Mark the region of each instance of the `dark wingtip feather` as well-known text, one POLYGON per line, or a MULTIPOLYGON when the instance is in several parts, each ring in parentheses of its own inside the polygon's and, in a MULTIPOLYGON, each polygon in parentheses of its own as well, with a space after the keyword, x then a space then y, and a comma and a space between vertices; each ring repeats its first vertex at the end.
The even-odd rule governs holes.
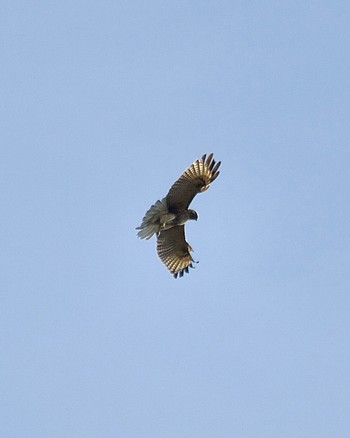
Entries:
POLYGON ((215 163, 215 161, 212 162, 216 165, 210 170, 215 174, 217 172, 221 164, 221 161, 215 163))
MULTIPOLYGON (((173 274, 173 276, 176 280, 176 278, 181 278, 183 277, 185 273, 189 273, 189 268, 195 269, 195 265, 194 267, 192 263, 180 271, 173 274)), ((198 261, 193 262, 196 263, 198 263, 198 261)))
MULTIPOLYGON (((212 165, 213 155, 213 153, 210 153, 205 161, 204 159, 203 161, 208 168, 211 169, 212 165)), ((215 164, 215 161, 214 162, 215 164)))
POLYGON ((207 154, 204 154, 201 159, 203 162, 210 170, 213 174, 214 176, 221 164, 221 161, 217 162, 216 161, 213 157, 214 153, 210 153, 207 158, 207 154))
POLYGON ((220 172, 219 171, 212 177, 211 182, 212 182, 219 176, 220 172))

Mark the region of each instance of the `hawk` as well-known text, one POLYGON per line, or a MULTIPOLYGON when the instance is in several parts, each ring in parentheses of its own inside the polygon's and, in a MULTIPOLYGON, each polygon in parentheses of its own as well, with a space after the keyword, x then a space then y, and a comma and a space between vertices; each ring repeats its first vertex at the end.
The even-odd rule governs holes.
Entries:
POLYGON ((184 224, 189 220, 198 220, 197 212, 188 208, 194 197, 199 193, 206 191, 210 185, 219 175, 219 169, 221 162, 216 162, 213 158, 212 152, 208 157, 204 155, 189 166, 172 186, 165 198, 156 202, 146 213, 140 226, 136 228, 141 239, 150 239, 155 233, 157 237, 157 251, 158 255, 169 271, 175 278, 180 277, 189 272, 189 267, 193 268, 192 259, 190 252, 193 251, 190 245, 186 241, 184 224))

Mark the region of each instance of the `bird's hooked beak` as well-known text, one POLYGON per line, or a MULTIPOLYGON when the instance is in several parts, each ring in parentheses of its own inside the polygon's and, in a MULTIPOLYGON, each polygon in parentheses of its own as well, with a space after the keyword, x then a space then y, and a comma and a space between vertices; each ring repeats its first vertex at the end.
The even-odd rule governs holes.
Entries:
POLYGON ((197 212, 193 210, 191 219, 196 220, 197 222, 198 218, 198 213, 197 212))

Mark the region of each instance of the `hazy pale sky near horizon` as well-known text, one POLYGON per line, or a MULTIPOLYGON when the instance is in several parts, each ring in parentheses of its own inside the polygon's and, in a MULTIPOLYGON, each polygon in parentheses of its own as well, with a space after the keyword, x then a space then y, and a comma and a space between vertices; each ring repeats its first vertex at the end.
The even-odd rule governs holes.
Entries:
POLYGON ((350 434, 350 317, 349 229, 350 197, 350 93, 349 78, 350 4, 346 1, 30 1, 4 1, 1 16, 1 143, 0 150, 1 214, 0 240, 1 336, 1 436, 15 438, 116 438, 212 437, 267 438, 348 438, 350 434), (155 241, 139 241, 134 230, 151 204, 162 197, 185 168, 203 154, 212 152, 222 163, 220 175, 207 192, 196 197, 192 205, 200 219, 185 226, 197 266, 182 279, 173 279, 155 254, 155 241))

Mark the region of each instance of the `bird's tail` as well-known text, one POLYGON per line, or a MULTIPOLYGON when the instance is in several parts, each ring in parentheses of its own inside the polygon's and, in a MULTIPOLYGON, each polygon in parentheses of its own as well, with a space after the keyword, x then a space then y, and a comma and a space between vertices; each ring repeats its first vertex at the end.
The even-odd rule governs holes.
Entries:
POLYGON ((158 233, 161 228, 161 217, 167 214, 168 212, 166 200, 164 197, 161 201, 158 200, 146 213, 144 217, 140 226, 135 229, 140 230, 137 235, 142 239, 150 239, 153 235, 158 233))

